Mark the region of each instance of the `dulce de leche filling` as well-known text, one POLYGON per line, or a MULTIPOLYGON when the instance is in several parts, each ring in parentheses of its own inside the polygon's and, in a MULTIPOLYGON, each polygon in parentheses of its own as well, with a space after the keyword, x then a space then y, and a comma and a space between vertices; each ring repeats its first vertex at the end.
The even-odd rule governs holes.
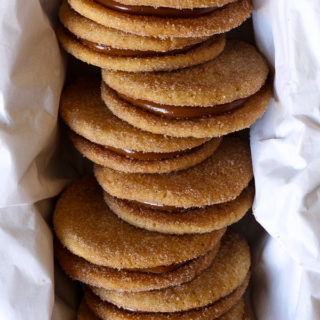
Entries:
POLYGON ((130 202, 146 207, 153 209, 164 210, 164 211, 177 212, 183 212, 191 209, 186 209, 173 206, 168 206, 163 204, 147 202, 144 201, 130 200, 130 202))
POLYGON ((188 51, 197 47, 201 44, 195 44, 187 46, 181 49, 177 49, 165 52, 145 51, 125 49, 119 49, 111 47, 106 45, 100 44, 86 40, 81 38, 80 40, 82 44, 91 49, 95 51, 100 53, 109 55, 111 56, 130 57, 134 58, 135 57, 139 58, 148 57, 158 57, 171 55, 182 54, 188 52, 188 51))
POLYGON ((153 16, 167 18, 194 18, 208 14, 218 9, 218 7, 197 8, 189 9, 180 9, 163 7, 141 6, 137 6, 127 5, 111 0, 94 0, 98 3, 109 9, 130 14, 135 15, 149 16, 153 16))
POLYGON ((188 260, 187 262, 183 262, 170 265, 166 266, 159 266, 151 268, 149 268, 129 269, 128 271, 140 272, 147 273, 153 273, 158 274, 175 271, 177 269, 188 263, 188 260))
POLYGON ((124 95, 117 93, 120 98, 134 105, 150 112, 157 115, 163 116, 167 118, 182 119, 193 119, 197 118, 208 117, 223 114, 232 111, 240 107, 244 104, 247 99, 239 99, 225 104, 217 105, 210 107, 199 107, 179 106, 163 105, 148 101, 130 98, 124 95))
POLYGON ((146 152, 142 152, 128 149, 124 148, 116 148, 109 146, 104 146, 105 148, 110 150, 116 153, 133 159, 140 160, 148 161, 161 160, 171 159, 177 157, 190 153, 194 152, 200 149, 203 145, 200 145, 200 146, 186 150, 173 152, 166 153, 146 152))

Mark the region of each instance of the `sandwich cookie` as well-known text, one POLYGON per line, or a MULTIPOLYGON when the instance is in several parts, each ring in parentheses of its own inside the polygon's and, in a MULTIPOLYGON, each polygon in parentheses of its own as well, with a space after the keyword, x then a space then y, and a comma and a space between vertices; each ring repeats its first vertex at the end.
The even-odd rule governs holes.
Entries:
POLYGON ((212 262, 219 248, 219 243, 209 252, 197 258, 181 263, 166 266, 151 268, 144 270, 139 269, 135 270, 116 269, 112 268, 95 265, 73 254, 62 246, 57 240, 55 243, 55 255, 64 271, 74 280, 77 280, 85 284, 110 290, 135 292, 152 290, 156 289, 160 289, 190 281, 208 267, 212 262))
POLYGON ((68 0, 71 7, 81 15, 102 25, 126 32, 143 36, 164 37, 197 37, 210 36, 216 34, 224 33, 238 26, 250 17, 252 8, 251 0, 241 0, 235 1, 231 0, 218 3, 217 1, 209 3, 194 3, 191 1, 184 1, 185 3, 173 0, 171 4, 167 3, 163 8, 158 1, 152 1, 152 4, 146 5, 140 2, 135 5, 131 5, 125 4, 120 1, 106 0, 68 0))
POLYGON ((70 7, 65 1, 60 8, 59 16, 62 24, 58 31, 58 37, 62 45, 66 51, 81 60, 88 63, 102 68, 134 72, 168 70, 172 70, 187 67, 206 62, 214 58, 221 53, 225 45, 225 35, 217 35, 212 37, 164 39, 159 38, 143 37, 127 33, 100 25, 80 15, 70 8, 70 7))
POLYGON ((105 191, 116 198, 137 201, 141 204, 160 208, 164 206, 183 208, 203 207, 226 202, 233 200, 238 197, 245 187, 246 188, 253 176, 252 171, 251 158, 249 146, 239 138, 227 136, 212 156, 200 164, 191 168, 182 171, 174 172, 167 174, 137 174, 125 173, 106 168, 96 165, 94 169, 95 175, 99 183, 105 191))
POLYGON ((185 283, 181 285, 160 290, 133 293, 112 291, 99 288, 91 287, 92 291, 103 300, 122 308, 127 309, 144 312, 162 312, 166 313, 186 311, 205 307, 210 305, 229 295, 246 281, 249 273, 250 261, 250 253, 249 248, 245 241, 237 234, 229 233, 222 240, 221 247, 211 266, 190 282, 185 283))
POLYGON ((234 200, 219 204, 208 206, 201 208, 194 208, 185 210, 176 208, 156 207, 149 206, 126 200, 122 200, 111 196, 104 191, 104 199, 109 207, 118 217, 135 226, 152 231, 174 234, 199 233, 205 233, 224 228, 240 220, 251 207, 253 202, 254 194, 254 187, 250 185, 234 200))
POLYGON ((104 83, 102 87, 102 97, 106 105, 116 116, 141 129, 155 133, 179 137, 186 137, 191 136, 201 138, 225 135, 248 127, 261 117, 265 111, 271 94, 270 85, 266 81, 269 70, 266 61, 256 50, 253 46, 239 41, 229 41, 223 53, 215 59, 204 64, 190 68, 173 72, 151 73, 136 74, 106 70, 102 72, 104 83))
POLYGON ((184 312, 166 313, 148 313, 129 311, 115 306, 107 302, 103 301, 98 297, 89 289, 85 287, 84 289, 85 295, 85 300, 91 310, 100 318, 104 320, 120 320, 124 319, 131 320, 211 320, 219 317, 227 312, 231 311, 236 305, 241 304, 242 306, 242 315, 244 310, 244 305, 241 298, 246 288, 248 281, 247 281, 225 298, 220 299, 218 302, 206 307, 184 312))
POLYGON ((53 220, 54 230, 59 241, 67 250, 93 264, 117 269, 129 269, 134 271, 151 268, 167 266, 188 261, 199 257, 214 249, 219 243, 225 229, 204 234, 188 235, 171 235, 152 232, 134 227, 120 219, 108 209, 103 199, 102 191, 92 177, 87 177, 72 184, 63 194, 58 201, 54 213, 53 220))
MULTIPOLYGON (((160 314, 148 318, 144 318, 142 313, 132 313, 132 316, 128 315, 128 312, 121 310, 124 314, 117 315, 117 314, 109 312, 108 314, 108 318, 102 316, 99 317, 94 314, 88 306, 84 298, 81 302, 78 312, 77 320, 121 320, 125 319, 130 320, 140 320, 147 319, 154 320, 161 319, 165 320, 170 318, 169 316, 165 317, 160 314)), ((199 320, 206 320, 204 319, 210 320, 214 319, 221 320, 250 320, 250 318, 246 316, 245 312, 246 312, 243 300, 240 300, 237 304, 230 309, 227 313, 218 318, 214 318, 210 317, 211 318, 196 317, 180 318, 182 317, 176 318, 171 319, 199 320)))
POLYGON ((60 114, 63 120, 72 129, 71 138, 75 146, 82 154, 95 163, 117 170, 127 172, 150 173, 161 173, 184 169, 195 165, 203 161, 214 153, 220 143, 221 139, 195 138, 177 138, 154 134, 136 128, 114 116, 100 98, 99 81, 93 78, 83 78, 70 85, 62 94, 60 105, 60 114))

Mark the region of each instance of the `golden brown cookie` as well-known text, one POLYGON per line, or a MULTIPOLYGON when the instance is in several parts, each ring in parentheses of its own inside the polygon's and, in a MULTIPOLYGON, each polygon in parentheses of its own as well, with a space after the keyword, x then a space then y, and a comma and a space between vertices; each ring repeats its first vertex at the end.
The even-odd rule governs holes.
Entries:
POLYGON ((209 140, 208 139, 186 138, 175 138, 149 133, 136 128, 119 119, 111 113, 100 98, 100 84, 98 79, 87 77, 78 80, 66 88, 62 95, 60 103, 60 115, 64 121, 73 131, 91 141, 98 144, 118 148, 123 148, 137 151, 165 153, 184 150, 196 147, 209 140))
POLYGON ((156 0, 158 1, 152 0, 118 0, 117 2, 128 5, 139 6, 149 6, 164 7, 181 9, 184 8, 200 8, 213 7, 215 6, 220 7, 233 2, 237 0, 156 0))
POLYGON ((113 196, 122 199, 133 200, 150 204, 172 206, 184 208, 201 207, 230 201, 239 196, 242 191, 248 184, 252 177, 252 170, 250 150, 248 145, 237 137, 231 137, 227 136, 212 156, 200 164, 191 168, 182 171, 174 172, 167 174, 137 174, 125 173, 106 168, 96 165, 94 169, 96 178, 104 190, 113 196))
POLYGON ((59 11, 59 17, 62 24, 66 28, 78 38, 84 39, 93 42, 119 49, 147 51, 164 52, 180 49, 202 42, 208 39, 209 37, 177 38, 169 37, 171 38, 143 37, 128 33, 122 32, 120 30, 112 29, 96 23, 80 15, 69 6, 67 2, 63 2, 59 11))
POLYGON ((82 300, 79 307, 77 315, 77 320, 99 320, 99 319, 90 309, 85 301, 85 299, 82 299, 82 300))
POLYGON ((139 159, 134 159, 131 154, 125 155, 120 154, 100 145, 94 143, 72 132, 71 132, 70 136, 73 143, 77 150, 90 160, 97 164, 119 171, 135 173, 164 173, 179 170, 186 169, 195 165, 203 161, 213 154, 220 144, 221 139, 213 139, 200 146, 187 150, 167 154, 168 159, 161 159, 161 154, 157 154, 151 153, 151 159, 153 156, 160 157, 159 159, 155 158, 154 160, 144 159, 148 157, 148 153, 135 153, 134 157, 139 159))
POLYGON ((269 71, 268 66, 265 60, 252 45, 240 41, 230 40, 222 54, 214 60, 198 66, 173 72, 151 73, 146 73, 136 74, 117 71, 103 70, 102 75, 103 79, 108 86, 120 93, 130 98, 144 100, 164 105, 183 106, 210 106, 228 103, 238 99, 249 97, 259 91, 265 82, 269 71))
POLYGON ((244 240, 237 234, 229 233, 222 240, 221 248, 211 266, 192 281, 181 285, 165 289, 134 293, 110 291, 95 287, 91 287, 94 293, 102 299, 122 308, 146 312, 177 312, 190 310, 207 306, 230 294, 244 282, 249 271, 250 263, 250 253, 249 248, 244 240))
POLYGON ((82 61, 101 68, 131 72, 169 71, 192 66, 209 61, 221 53, 225 44, 225 39, 224 35, 211 38, 202 43, 193 46, 181 52, 164 54, 157 54, 143 57, 139 57, 140 53, 136 56, 134 52, 132 56, 122 56, 117 53, 115 55, 98 51, 91 48, 86 45, 64 29, 59 27, 57 34, 62 47, 70 54, 82 61))
POLYGON ((164 288, 184 283, 190 281, 208 267, 212 262, 219 248, 219 243, 209 252, 202 256, 181 264, 173 265, 166 270, 164 269, 153 273, 151 269, 147 272, 120 269, 122 270, 95 265, 73 254, 62 246, 57 240, 55 243, 55 255, 64 271, 73 279, 89 285, 111 290, 137 292, 164 288))
POLYGON ((226 229, 204 234, 179 236, 156 233, 134 227, 120 219, 108 209, 103 199, 102 191, 92 177, 88 177, 72 184, 63 194, 58 201, 54 212, 53 221, 54 229, 57 237, 64 247, 73 253, 94 264, 115 268, 124 269, 151 268, 161 266, 167 266, 196 258, 212 250, 219 242, 226 229))
POLYGON ((197 208, 175 212, 161 209, 155 209, 135 203, 131 201, 123 200, 115 198, 104 192, 104 199, 111 210, 128 223, 147 230, 165 233, 175 234, 198 233, 206 233, 226 227, 238 221, 242 218, 252 205, 254 194, 253 186, 249 185, 235 200, 202 208, 197 208))
POLYGON ((72 8, 80 14, 104 26, 143 36, 168 37, 195 37, 210 36, 214 34, 224 33, 238 26, 246 20, 251 14, 252 6, 250 0, 240 0, 226 5, 212 12, 196 18, 171 18, 151 16, 145 16, 129 14, 109 9, 95 1, 91 0, 67 0, 72 8))
POLYGON ((98 297, 89 289, 85 287, 84 289, 85 295, 85 299, 87 303, 96 315, 97 314, 102 320, 120 320, 124 319, 131 320, 211 320, 217 318, 226 312, 231 311, 234 307, 240 303, 242 304, 240 299, 244 292, 248 283, 248 279, 244 283, 228 296, 217 301, 209 306, 185 312, 165 313, 149 313, 135 312, 119 308, 107 302, 103 301, 98 297))
POLYGON ((176 137, 194 137, 199 138, 218 137, 250 127, 253 123, 263 115, 268 105, 268 102, 271 96, 271 85, 268 83, 255 94, 247 99, 242 106, 232 111, 218 115, 193 119, 180 119, 168 118, 160 116, 144 110, 143 109, 125 101, 118 96, 114 91, 105 86, 102 87, 102 97, 107 106, 113 114, 136 127, 157 134, 164 134, 176 137))

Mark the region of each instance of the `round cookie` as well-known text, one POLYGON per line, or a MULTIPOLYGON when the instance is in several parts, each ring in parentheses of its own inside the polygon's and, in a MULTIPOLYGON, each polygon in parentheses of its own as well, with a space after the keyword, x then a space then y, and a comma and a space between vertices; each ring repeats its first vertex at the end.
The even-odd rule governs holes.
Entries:
POLYGON ((185 235, 181 236, 161 234, 137 228, 126 223, 110 211, 103 200, 102 191, 92 177, 87 177, 72 184, 62 195, 58 201, 54 213, 53 220, 54 230, 61 244, 74 254, 94 264, 114 268, 124 269, 151 268, 161 266, 166 266, 194 259, 212 250, 219 242, 226 229, 199 235, 185 235))
POLYGON ((184 138, 175 138, 154 134, 137 129, 113 115, 106 107, 100 97, 100 84, 98 79, 87 77, 78 80, 65 89, 62 95, 60 103, 60 116, 69 127, 76 133, 93 142, 101 145, 127 149, 145 152, 155 152, 162 153, 179 151, 197 147, 210 139, 184 138))
POLYGON ((240 0, 226 5, 208 14, 195 18, 164 18, 152 16, 145 16, 129 14, 109 9, 102 5, 92 0, 67 0, 72 8, 80 14, 104 26, 143 36, 168 37, 195 37, 210 36, 214 34, 224 33, 238 26, 250 17, 252 8, 251 0, 240 0))
POLYGON ((210 320, 215 319, 233 309, 235 305, 242 303, 240 300, 248 284, 248 278, 247 280, 238 288, 228 296, 219 300, 211 305, 206 307, 184 312, 168 313, 146 313, 136 312, 118 308, 110 303, 101 300, 100 298, 93 294, 91 290, 85 287, 84 289, 86 302, 94 312, 96 314, 102 319, 107 320, 120 320, 124 319, 129 320, 210 320))
POLYGON ((193 66, 202 63, 209 61, 221 53, 225 44, 225 39, 224 35, 211 38, 202 43, 198 44, 184 52, 160 55, 142 57, 136 56, 127 56, 113 55, 97 51, 88 47, 63 28, 59 28, 57 34, 62 47, 70 54, 82 61, 98 67, 113 70, 117 70, 131 72, 169 71, 193 66))
POLYGON ((94 293, 102 299, 122 308, 146 312, 177 312, 190 310, 207 306, 230 294, 244 282, 249 271, 250 263, 250 253, 249 248, 245 241, 237 234, 229 233, 222 240, 221 248, 211 266, 204 272, 190 282, 174 287, 158 290, 134 293, 110 291, 95 287, 91 287, 94 293))
POLYGON ((148 203, 182 208, 201 207, 230 201, 239 196, 242 191, 248 184, 252 177, 252 170, 250 150, 248 145, 239 138, 227 136, 212 156, 200 164, 191 168, 181 171, 164 174, 135 174, 125 173, 106 168, 96 165, 94 169, 95 175, 102 188, 111 195, 118 198, 148 203))
POLYGON ((114 48, 121 49, 146 51, 165 52, 184 48, 204 41, 208 39, 208 37, 178 38, 169 37, 171 38, 144 37, 139 36, 103 26, 92 21, 80 15, 69 6, 67 2, 63 2, 59 11, 59 18, 64 27, 66 28, 78 38, 101 44, 110 46, 114 48))
POLYGON ((219 243, 208 253, 198 258, 194 259, 173 267, 173 269, 163 272, 145 272, 120 269, 122 270, 95 265, 73 254, 66 249, 57 241, 55 243, 55 255, 64 271, 73 279, 89 285, 111 290, 136 292, 160 289, 190 281, 204 270, 211 264, 219 249, 219 243))
MULTIPOLYGON (((148 318, 144 318, 142 314, 136 313, 134 317, 129 318, 128 313, 123 310, 120 310, 124 313, 120 315, 113 313, 112 314, 113 317, 106 318, 102 317, 103 318, 98 318, 90 309, 86 303, 84 299, 81 302, 78 312, 77 320, 121 320, 126 319, 139 320, 148 319, 152 320, 163 319, 172 319, 167 317, 165 318, 161 317, 161 314, 148 318), (125 319, 122 315, 125 314, 125 319)), ((243 314, 244 312, 244 304, 243 300, 241 300, 226 313, 216 320, 251 320, 243 314)), ((202 318, 185 318, 192 320, 202 320, 202 318)), ((206 318, 211 320, 215 318, 206 318)), ((181 320, 184 318, 176 318, 181 320)), ((110 311, 108 314, 111 315, 110 311)))
POLYGON ((179 170, 186 169, 195 165, 203 161, 213 154, 220 144, 221 139, 214 139, 194 149, 194 151, 190 150, 185 151, 181 154, 168 159, 148 160, 133 159, 119 154, 108 149, 103 146, 94 143, 72 132, 71 132, 70 136, 73 143, 77 150, 87 158, 97 164, 119 171, 135 173, 164 173, 179 170))
POLYGON ((157 232, 175 234, 198 233, 206 233, 226 227, 240 220, 251 207, 254 196, 254 188, 250 184, 235 200, 202 208, 195 208, 180 212, 175 212, 158 209, 153 209, 133 202, 114 198, 104 191, 104 198, 110 209, 122 219, 131 224, 137 227, 157 232))
POLYGON ((265 82, 269 71, 268 66, 265 60, 252 45, 240 41, 230 40, 222 54, 215 59, 202 65, 169 73, 170 72, 156 73, 146 73, 136 74, 117 71, 103 70, 102 75, 104 82, 110 87, 116 91, 130 98, 144 100, 164 105, 183 106, 211 106, 228 103, 238 99, 249 97, 259 91, 265 82))
POLYGON ((181 9, 185 8, 184 9, 188 8, 190 9, 197 8, 216 7, 220 7, 236 1, 237 0, 157 0, 155 3, 155 0, 117 0, 117 2, 127 5, 140 6, 152 6, 163 7, 181 9))
POLYGON ((164 134, 175 137, 192 137, 199 138, 218 137, 250 127, 253 123, 263 115, 268 105, 271 95, 271 87, 269 83, 265 83, 267 84, 255 94, 248 98, 241 107, 227 113, 213 116, 194 119, 171 119, 153 114, 123 100, 112 90, 105 85, 102 86, 102 98, 107 106, 112 112, 116 116, 138 128, 157 134, 164 134))

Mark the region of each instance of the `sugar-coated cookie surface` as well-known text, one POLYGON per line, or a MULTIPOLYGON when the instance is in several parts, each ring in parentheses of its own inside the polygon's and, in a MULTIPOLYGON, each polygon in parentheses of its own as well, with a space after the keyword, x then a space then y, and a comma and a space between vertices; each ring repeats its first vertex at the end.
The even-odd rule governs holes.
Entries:
POLYGON ((72 184, 62 195, 58 201, 54 213, 53 220, 54 230, 61 244, 74 254, 79 256, 94 264, 122 269, 145 268, 150 268, 158 266, 165 266, 194 259, 212 250, 219 242, 226 229, 199 235, 185 235, 181 236, 156 233, 134 227, 120 219, 107 207, 103 199, 102 191, 92 177, 87 177, 72 184))
POLYGON ((84 138, 71 132, 70 136, 74 146, 80 152, 87 158, 97 164, 119 171, 135 173, 164 173, 189 168, 203 161, 213 154, 220 144, 222 139, 214 139, 195 149, 195 151, 189 152, 187 151, 181 155, 169 159, 159 160, 139 160, 120 155, 100 145, 95 144, 84 138))
POLYGON ((79 38, 85 39, 90 41, 120 49, 125 49, 147 51, 153 51, 164 52, 177 49, 181 49, 188 46, 202 42, 208 39, 208 37, 178 38, 169 37, 169 38, 145 37, 123 32, 96 23, 80 15, 75 11, 71 9, 67 2, 63 2, 62 6, 60 7, 59 16, 61 23, 71 32, 79 38))
POLYGON ((245 241, 237 234, 229 233, 222 240, 221 248, 211 266, 192 281, 179 286, 158 290, 143 292, 133 293, 110 291, 99 288, 92 288, 93 292, 103 300, 113 303, 119 307, 128 308, 139 311, 150 312, 176 312, 189 310, 207 306, 230 294, 244 282, 249 271, 250 263, 250 253, 249 248, 245 241))
POLYGON ((71 7, 80 14, 97 23, 105 26, 126 32, 144 36, 167 37, 195 37, 210 36, 216 34, 224 33, 238 26, 251 16, 252 5, 250 0, 239 0, 222 7, 210 13, 197 18, 164 18, 152 16, 139 16, 111 10, 91 0, 68 0, 71 7))
POLYGON ((236 222, 242 218, 252 205, 254 194, 253 186, 248 186, 235 200, 228 202, 202 208, 191 209, 181 212, 173 212, 150 208, 128 201, 115 198, 104 192, 104 198, 110 209, 122 219, 135 226, 152 231, 175 234, 196 233, 204 233, 223 228, 236 222))
POLYGON ((211 264, 219 249, 219 243, 208 253, 198 258, 189 261, 176 268, 171 271, 160 273, 144 272, 137 270, 114 269, 112 268, 95 265, 73 254, 62 246, 57 240, 55 246, 55 255, 64 271, 74 280, 77 280, 88 285, 105 288, 110 290, 135 292, 152 290, 164 288, 190 281, 204 270, 211 264))
POLYGON ((153 114, 121 99, 115 92, 104 85, 102 88, 102 97, 107 107, 111 110, 113 114, 125 121, 140 129, 158 134, 163 134, 178 137, 195 137, 199 138, 218 137, 247 128, 251 126, 254 122, 262 116, 267 108, 271 95, 271 85, 267 82, 258 92, 247 99, 242 106, 230 112, 225 113, 209 117, 204 117, 196 119, 171 119, 153 114))
POLYGON ((158 56, 142 57, 135 57, 111 55, 98 52, 81 43, 81 42, 68 34, 63 28, 59 28, 57 34, 62 47, 69 53, 78 59, 89 64, 102 68, 114 70, 119 70, 129 72, 143 72, 176 70, 177 69, 189 67, 212 60, 221 53, 225 45, 225 39, 224 35, 211 39, 199 44, 183 53, 171 54, 158 56))
POLYGON ((117 0, 117 2, 122 3, 128 5, 149 6, 160 7, 165 7, 181 9, 184 8, 194 8, 213 7, 217 6, 220 7, 235 1, 237 0, 141 0, 117 0))
POLYGON ((125 173, 106 168, 96 165, 94 169, 95 175, 99 183, 103 188, 107 192, 113 196, 118 198, 185 208, 206 206, 229 201, 234 199, 239 196, 243 189, 247 186, 253 175, 252 171, 251 156, 249 146, 239 138, 227 136, 212 156, 200 164, 191 168, 181 171, 164 174, 135 174, 125 173))
MULTIPOLYGON (((219 300, 210 306, 189 311, 184 312, 166 313, 146 313, 129 311, 124 309, 121 309, 107 302, 103 301, 98 297, 92 293, 91 289, 85 288, 85 300, 90 307, 101 319, 108 320, 124 320, 122 319, 131 320, 210 320, 215 319, 227 312, 231 312, 237 305, 242 303, 240 299, 247 287, 248 281, 246 281, 232 293, 226 297, 219 300)), ((239 319, 237 318, 232 318, 232 320, 239 319)))
POLYGON ((60 105, 60 116, 64 121, 73 131, 91 141, 98 144, 118 148, 126 148, 132 150, 147 152, 172 152, 197 147, 209 139, 185 138, 175 138, 149 133, 136 128, 121 120, 112 114, 100 98, 100 82, 98 79, 87 77, 78 80, 66 88, 61 96, 60 105))
POLYGON ((140 73, 138 74, 104 70, 102 74, 103 79, 107 85, 118 92, 131 98, 151 101, 159 104, 163 104, 179 106, 210 106, 227 103, 235 100, 248 97, 259 91, 265 82, 269 72, 268 66, 264 58, 258 52, 255 47, 244 42, 233 40, 229 40, 222 54, 212 61, 194 67, 173 72, 151 73, 140 73))

